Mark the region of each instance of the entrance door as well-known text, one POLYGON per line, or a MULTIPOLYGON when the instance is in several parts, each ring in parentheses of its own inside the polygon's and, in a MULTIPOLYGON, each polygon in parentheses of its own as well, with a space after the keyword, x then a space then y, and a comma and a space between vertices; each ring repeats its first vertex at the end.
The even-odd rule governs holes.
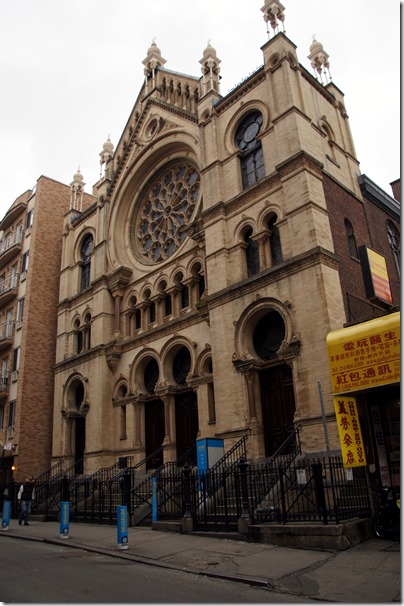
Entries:
MULTIPOLYGON (((274 367, 263 370, 260 374, 260 382, 262 409, 264 432, 266 456, 272 456, 286 439, 293 429, 293 422, 295 410, 295 405, 292 370, 287 364, 274 367)), ((289 449, 293 449, 293 443, 289 449)))
POLYGON ((181 457, 191 450, 190 456, 188 457, 187 462, 193 465, 196 463, 196 443, 199 427, 197 397, 195 392, 191 391, 176 395, 175 402, 176 441, 177 443, 177 458, 181 457))
POLYGON ((81 416, 76 418, 75 423, 75 474, 82 474, 84 470, 84 464, 83 457, 84 459, 85 441, 85 417, 81 416))
MULTIPOLYGON (((163 443, 165 435, 165 425, 164 404, 161 399, 150 401, 145 403, 145 427, 146 457, 148 457, 154 453, 163 443)), ((160 451, 150 458, 146 463, 147 469, 156 469, 163 464, 163 452, 160 451)))

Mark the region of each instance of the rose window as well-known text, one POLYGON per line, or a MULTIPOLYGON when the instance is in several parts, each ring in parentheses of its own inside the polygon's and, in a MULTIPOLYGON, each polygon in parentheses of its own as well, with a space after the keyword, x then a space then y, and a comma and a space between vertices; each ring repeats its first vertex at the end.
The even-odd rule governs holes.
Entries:
POLYGON ((185 228, 190 223, 200 192, 200 177, 198 171, 189 163, 181 161, 167 167, 149 183, 142 195, 141 202, 135 228, 137 244, 142 255, 152 262, 159 262, 168 258, 179 248, 186 236, 185 228))

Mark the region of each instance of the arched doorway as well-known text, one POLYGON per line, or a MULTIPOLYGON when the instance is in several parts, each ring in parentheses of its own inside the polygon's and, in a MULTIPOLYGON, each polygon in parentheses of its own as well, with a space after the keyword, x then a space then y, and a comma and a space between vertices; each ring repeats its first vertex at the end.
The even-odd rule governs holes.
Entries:
POLYGON ((190 391, 175 395, 175 402, 176 437, 177 449, 177 458, 181 458, 188 453, 187 461, 182 461, 194 465, 196 462, 196 441, 199 428, 197 398, 195 392, 190 391))
POLYGON ((176 394, 175 399, 175 420, 176 432, 177 460, 188 453, 187 462, 191 464, 196 464, 196 441, 199 427, 197 397, 195 393, 187 388, 186 380, 191 367, 191 357, 187 347, 181 347, 177 352, 174 358, 172 370, 174 380, 178 388, 185 388, 176 394))
MULTIPOLYGON (((282 317, 277 311, 270 311, 260 318, 254 329, 253 338, 253 346, 257 355, 267 366, 259 372, 262 415, 266 456, 271 456, 280 448, 293 430, 293 423, 295 411, 295 403, 292 368, 278 359, 278 351, 285 338, 285 325, 282 317)), ((294 447, 293 442, 289 446, 289 450, 294 447)))
POLYGON ((147 469, 156 469, 163 464, 163 451, 156 452, 162 445, 165 435, 165 417, 164 404, 162 400, 158 399, 156 400, 152 400, 145 403, 145 436, 146 458, 148 458, 146 465, 147 469))
MULTIPOLYGON (((156 452, 162 445, 165 435, 165 415, 164 404, 161 399, 151 399, 145 403, 145 445, 147 462, 146 465, 147 469, 156 469, 163 464, 163 451, 156 452)), ((155 393, 155 389, 159 376, 159 369, 157 361, 151 357, 144 368, 144 374, 143 378, 146 391, 151 397, 155 393)))
MULTIPOLYGON (((270 456, 274 454, 283 443, 293 430, 293 422, 295 411, 295 405, 292 370, 286 363, 282 365, 268 368, 260 372, 260 382, 262 413, 264 430, 265 450, 266 456, 270 456)), ((288 448, 293 448, 293 442, 288 448)))

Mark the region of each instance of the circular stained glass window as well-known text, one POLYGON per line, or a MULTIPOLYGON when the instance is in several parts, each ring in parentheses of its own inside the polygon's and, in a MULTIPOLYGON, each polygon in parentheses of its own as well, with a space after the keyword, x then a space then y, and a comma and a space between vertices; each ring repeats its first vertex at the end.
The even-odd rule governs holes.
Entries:
POLYGON ((168 166, 149 182, 141 196, 141 200, 135 223, 135 236, 137 250, 151 262, 155 263, 163 261, 172 255, 179 247, 186 238, 185 228, 191 221, 200 195, 200 175, 194 166, 185 161, 179 161, 168 166))

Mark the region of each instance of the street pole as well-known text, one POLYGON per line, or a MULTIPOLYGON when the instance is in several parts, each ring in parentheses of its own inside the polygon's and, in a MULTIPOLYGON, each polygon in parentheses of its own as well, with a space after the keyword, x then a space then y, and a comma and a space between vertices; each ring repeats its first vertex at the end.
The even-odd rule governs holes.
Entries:
POLYGON ((327 425, 325 411, 324 406, 322 389, 321 384, 322 383, 318 382, 319 395, 322 415, 323 427, 324 431, 326 448, 327 452, 329 451, 329 443, 327 425))

